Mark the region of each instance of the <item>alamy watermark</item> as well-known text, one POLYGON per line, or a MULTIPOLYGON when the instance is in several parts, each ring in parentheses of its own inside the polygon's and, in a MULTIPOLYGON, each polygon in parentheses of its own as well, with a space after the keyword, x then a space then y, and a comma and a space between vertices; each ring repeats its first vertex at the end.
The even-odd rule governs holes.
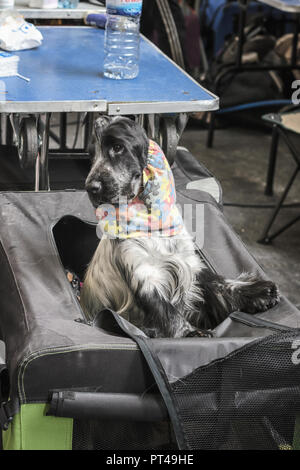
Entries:
POLYGON ((296 90, 292 93, 291 101, 292 100, 293 105, 299 105, 300 103, 300 80, 296 80, 292 82, 292 89, 296 90))

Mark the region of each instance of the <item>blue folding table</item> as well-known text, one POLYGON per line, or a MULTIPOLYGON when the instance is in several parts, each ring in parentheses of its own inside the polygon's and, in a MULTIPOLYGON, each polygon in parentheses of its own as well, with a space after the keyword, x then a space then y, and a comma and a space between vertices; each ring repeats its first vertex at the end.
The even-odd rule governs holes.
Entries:
POLYGON ((20 57, 19 72, 30 79, 30 83, 16 77, 4 79, 7 93, 1 95, 0 111, 5 112, 37 113, 44 112, 97 111, 112 114, 124 114, 168 112, 186 112, 218 109, 218 100, 214 95, 208 92, 164 55, 152 44, 145 39, 141 39, 140 62, 140 73, 136 79, 115 81, 103 77, 102 68, 104 56, 103 44, 104 40, 104 30, 90 27, 55 27, 48 26, 39 28, 44 38, 42 45, 35 49, 15 53, 20 57))
MULTIPOLYGON (((20 59, 18 72, 31 80, 29 82, 17 77, 2 78, 0 85, 0 112, 9 114, 13 124, 15 136, 20 135, 20 116, 27 115, 33 132, 36 115, 42 123, 42 147, 40 153, 40 167, 42 176, 39 187, 43 189, 48 188, 47 175, 47 162, 50 114, 54 112, 65 113, 71 112, 94 113, 104 113, 110 115, 160 115, 164 113, 182 113, 217 110, 218 106, 218 98, 203 88, 152 44, 142 37, 140 48, 140 71, 138 77, 132 80, 113 80, 105 78, 102 70, 104 54, 104 31, 98 28, 65 26, 55 27, 47 26, 39 28, 43 36, 43 43, 39 48, 17 52, 20 59)), ((39 140, 36 131, 36 139, 23 126, 24 134, 19 143, 21 147, 30 140, 39 140)))

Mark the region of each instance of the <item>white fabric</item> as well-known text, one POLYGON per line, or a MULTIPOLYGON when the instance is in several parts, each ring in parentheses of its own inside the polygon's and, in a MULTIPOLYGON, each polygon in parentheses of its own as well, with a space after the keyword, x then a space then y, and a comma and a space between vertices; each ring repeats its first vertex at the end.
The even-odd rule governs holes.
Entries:
POLYGON ((207 178, 201 179, 189 182, 186 187, 186 189, 194 189, 204 191, 208 193, 219 203, 220 201, 220 189, 218 184, 214 178, 213 177, 209 177, 207 178))

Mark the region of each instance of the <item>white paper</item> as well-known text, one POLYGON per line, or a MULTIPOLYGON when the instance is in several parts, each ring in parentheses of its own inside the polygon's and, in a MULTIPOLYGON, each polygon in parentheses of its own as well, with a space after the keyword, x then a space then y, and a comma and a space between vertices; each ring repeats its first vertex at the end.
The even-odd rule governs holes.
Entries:
POLYGON ((43 38, 41 33, 37 30, 33 24, 26 22, 22 16, 15 11, 13 10, 3 12, 0 16, 0 48, 9 51, 15 51, 34 48, 41 45, 43 38))

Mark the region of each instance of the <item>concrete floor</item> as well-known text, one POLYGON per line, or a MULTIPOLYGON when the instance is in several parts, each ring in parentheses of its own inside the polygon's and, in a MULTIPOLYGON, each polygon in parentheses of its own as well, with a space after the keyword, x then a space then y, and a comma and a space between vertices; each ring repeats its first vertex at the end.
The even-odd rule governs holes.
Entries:
MULTIPOLYGON (((268 197, 264 195, 264 190, 271 137, 270 133, 266 130, 232 126, 216 131, 213 149, 206 148, 206 141, 207 131, 193 125, 189 125, 183 134, 180 145, 184 146, 211 171, 220 182, 223 189, 223 199, 225 203, 252 204, 274 204, 295 167, 295 163, 284 143, 280 143, 276 173, 274 197, 268 197)), ((300 308, 300 221, 273 241, 271 245, 262 245, 257 243, 263 228, 271 213, 272 209, 224 206, 224 212, 232 226, 261 266, 278 285, 282 293, 300 308)), ((295 209, 284 209, 280 212, 276 226, 278 227, 300 213, 300 206, 295 209)), ((290 193, 287 203, 300 202, 300 174, 290 193)))

